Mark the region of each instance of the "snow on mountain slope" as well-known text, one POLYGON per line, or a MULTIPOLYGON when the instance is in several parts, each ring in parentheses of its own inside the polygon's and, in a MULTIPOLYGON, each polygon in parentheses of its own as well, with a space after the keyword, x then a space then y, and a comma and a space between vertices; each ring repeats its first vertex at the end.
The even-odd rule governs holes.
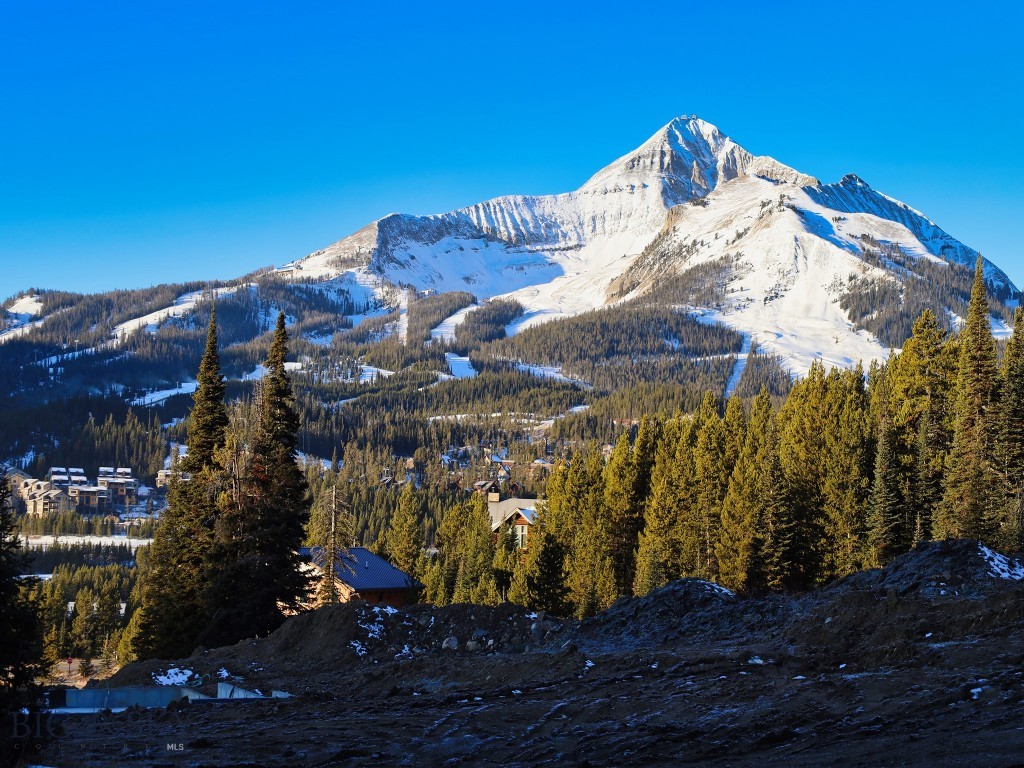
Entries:
POLYGON ((39 296, 30 294, 21 297, 8 308, 7 312, 17 316, 26 316, 31 317, 39 315, 42 310, 42 301, 39 296))
MULTIPOLYGON (((783 356, 797 373, 806 370, 814 358, 842 367, 887 356, 889 351, 867 332, 856 330, 838 302, 852 275, 895 278, 893 272, 868 265, 862 258, 862 235, 879 242, 897 244, 912 257, 972 264, 977 255, 917 211, 874 190, 853 174, 828 186, 769 157, 755 157, 702 119, 679 117, 668 124, 637 149, 600 170, 575 192, 545 196, 505 196, 444 214, 425 216, 390 214, 330 246, 280 270, 298 280, 319 279, 355 281, 382 294, 388 286, 471 291, 481 300, 497 296, 517 298, 527 313, 507 330, 511 332, 561 316, 568 316, 644 293, 667 274, 725 256, 735 257, 729 303, 710 314, 751 337, 754 342, 783 356)), ((988 263, 987 276, 995 283, 1013 286, 998 268, 988 263)), ((452 334, 464 313, 443 323, 443 335, 452 334)))
POLYGON ((40 315, 43 307, 41 299, 37 296, 31 294, 23 296, 12 303, 4 312, 0 313, 0 343, 15 338, 28 332, 34 327, 42 323, 44 319, 32 320, 40 315))
MULTIPOLYGON (((194 310, 196 305, 205 293, 201 290, 184 294, 176 299, 173 305, 121 323, 114 328, 113 335, 118 342, 122 342, 131 334, 141 328, 146 328, 153 333, 161 323, 172 317, 180 317, 194 310)), ((229 286, 217 289, 217 294, 223 296, 239 290, 242 286, 229 286)))

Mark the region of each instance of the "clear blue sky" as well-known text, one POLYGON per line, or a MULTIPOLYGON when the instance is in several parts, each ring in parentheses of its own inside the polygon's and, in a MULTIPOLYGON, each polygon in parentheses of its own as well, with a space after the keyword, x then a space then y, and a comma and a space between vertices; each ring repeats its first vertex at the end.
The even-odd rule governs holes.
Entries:
POLYGON ((1024 206, 1022 12, 1011 3, 849 3, 840 11, 821 3, 373 3, 59 2, 0 2, 0 298, 30 286, 86 290, 143 286, 171 280, 225 278, 302 256, 389 212, 434 213, 506 193, 551 193, 574 189, 595 170, 636 146, 675 115, 697 112, 754 153, 767 154, 829 182, 853 170, 875 187, 922 210, 941 226, 1004 267, 1019 286, 1024 284, 1024 255, 1019 234, 1024 206))

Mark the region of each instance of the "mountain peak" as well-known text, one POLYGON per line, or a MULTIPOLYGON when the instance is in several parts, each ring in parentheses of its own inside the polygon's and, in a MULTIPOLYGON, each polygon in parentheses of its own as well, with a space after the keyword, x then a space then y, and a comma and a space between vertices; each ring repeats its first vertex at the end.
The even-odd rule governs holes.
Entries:
POLYGON ((724 134, 714 125, 693 115, 682 115, 670 121, 634 151, 620 158, 597 173, 580 188, 581 193, 605 193, 638 188, 661 187, 666 206, 670 207, 708 194, 720 184, 745 174, 758 175, 778 181, 803 185, 817 185, 817 180, 780 163, 769 157, 759 157, 752 154, 724 134))
POLYGON ((871 187, 868 183, 854 173, 848 173, 841 178, 840 185, 850 186, 871 187))

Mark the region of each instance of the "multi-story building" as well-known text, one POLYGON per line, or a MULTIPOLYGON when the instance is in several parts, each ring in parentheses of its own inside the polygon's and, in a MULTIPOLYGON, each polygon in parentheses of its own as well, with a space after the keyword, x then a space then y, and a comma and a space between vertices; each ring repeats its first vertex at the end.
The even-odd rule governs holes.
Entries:
POLYGON ((132 470, 128 468, 118 468, 100 467, 97 485, 109 491, 110 502, 114 504, 129 505, 137 502, 138 488, 138 481, 132 477, 132 470))
POLYGON ((66 467, 51 467, 47 474, 47 478, 53 487, 67 488, 71 483, 70 476, 66 467))
POLYGON ((75 504, 78 513, 96 513, 106 511, 111 505, 111 494, 109 488, 96 485, 83 485, 79 486, 70 486, 67 493, 75 504))
POLYGON ((189 482, 191 478, 189 473, 180 471, 175 469, 162 469, 158 471, 156 479, 156 488, 163 488, 168 487, 173 479, 183 482, 189 482))
POLYGON ((26 514, 33 516, 38 516, 70 512, 75 510, 75 505, 69 495, 59 488, 52 488, 33 494, 26 500, 26 514))

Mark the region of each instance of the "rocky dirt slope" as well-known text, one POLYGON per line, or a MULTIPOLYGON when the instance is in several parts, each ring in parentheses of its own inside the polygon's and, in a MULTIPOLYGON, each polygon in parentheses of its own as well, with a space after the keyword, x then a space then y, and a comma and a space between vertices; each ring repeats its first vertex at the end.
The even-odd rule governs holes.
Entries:
POLYGON ((623 600, 601 615, 581 623, 537 615, 514 606, 386 609, 350 604, 295 617, 268 638, 197 653, 187 660, 130 665, 109 682, 113 685, 148 684, 177 668, 207 691, 221 678, 250 689, 288 691, 294 698, 198 704, 67 719, 63 733, 37 761, 53 766, 442 765, 765 765, 1021 765, 1024 752, 1024 567, 967 541, 924 544, 885 569, 858 573, 817 593, 744 600, 701 580, 675 582, 643 598, 623 600))

